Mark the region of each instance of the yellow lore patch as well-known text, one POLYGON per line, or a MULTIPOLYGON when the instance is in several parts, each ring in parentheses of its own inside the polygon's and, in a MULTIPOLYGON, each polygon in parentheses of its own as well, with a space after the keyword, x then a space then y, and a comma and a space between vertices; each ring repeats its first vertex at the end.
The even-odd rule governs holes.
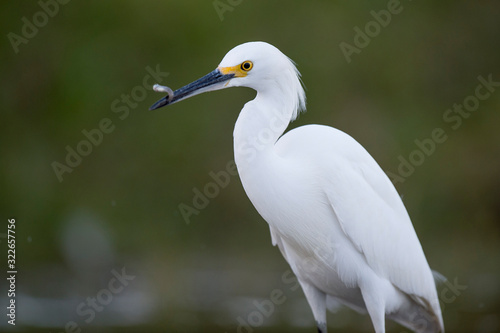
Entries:
POLYGON ((246 61, 241 64, 236 66, 226 67, 218 67, 219 71, 223 74, 234 74, 235 77, 243 77, 247 76, 248 71, 252 70, 253 64, 251 61, 246 61))

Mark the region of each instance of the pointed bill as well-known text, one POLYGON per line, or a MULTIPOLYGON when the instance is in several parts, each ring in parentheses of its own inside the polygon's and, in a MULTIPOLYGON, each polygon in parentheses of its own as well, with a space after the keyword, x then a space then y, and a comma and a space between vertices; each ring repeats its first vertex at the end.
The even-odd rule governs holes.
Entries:
POLYGON ((183 87, 178 89, 171 94, 171 89, 167 87, 158 85, 153 86, 155 91, 166 92, 168 93, 168 95, 159 100, 150 107, 149 110, 153 110, 169 105, 196 95, 201 93, 220 89, 224 88, 224 82, 225 82, 235 77, 234 73, 223 74, 218 68, 199 79, 183 87))

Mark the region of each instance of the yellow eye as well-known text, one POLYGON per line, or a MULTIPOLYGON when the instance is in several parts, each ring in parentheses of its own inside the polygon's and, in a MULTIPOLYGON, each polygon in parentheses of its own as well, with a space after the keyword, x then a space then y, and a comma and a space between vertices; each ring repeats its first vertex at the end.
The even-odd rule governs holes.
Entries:
POLYGON ((253 65, 254 64, 250 61, 246 61, 242 63, 240 67, 243 71, 250 71, 252 69, 253 65))

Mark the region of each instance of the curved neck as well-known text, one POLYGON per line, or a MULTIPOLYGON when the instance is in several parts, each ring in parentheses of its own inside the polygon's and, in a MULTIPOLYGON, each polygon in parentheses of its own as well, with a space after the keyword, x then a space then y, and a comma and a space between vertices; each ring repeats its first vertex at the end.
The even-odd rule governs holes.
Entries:
POLYGON ((275 143, 284 132, 290 122, 294 111, 292 103, 284 99, 282 93, 274 91, 271 89, 266 89, 267 92, 258 92, 255 99, 247 103, 242 110, 236 122, 233 135, 234 137, 234 146, 235 160, 238 168, 242 168, 253 165, 264 155, 273 151, 275 143))

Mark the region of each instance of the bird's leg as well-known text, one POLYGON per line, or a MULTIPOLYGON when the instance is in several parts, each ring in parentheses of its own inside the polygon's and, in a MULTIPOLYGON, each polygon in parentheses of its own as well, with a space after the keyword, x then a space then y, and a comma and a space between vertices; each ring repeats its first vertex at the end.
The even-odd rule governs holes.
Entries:
POLYGON ((376 333, 385 333, 385 303, 380 295, 377 291, 381 289, 377 287, 373 284, 369 283, 368 286, 361 286, 361 290, 362 296, 371 319, 376 333))
POLYGON ((327 333, 327 327, 326 323, 318 323, 317 321, 317 325, 318 333, 327 333))
POLYGON ((321 333, 327 333, 326 316, 326 294, 324 293, 314 286, 307 282, 301 281, 299 278, 299 281, 310 306, 317 324, 318 332, 321 333))

